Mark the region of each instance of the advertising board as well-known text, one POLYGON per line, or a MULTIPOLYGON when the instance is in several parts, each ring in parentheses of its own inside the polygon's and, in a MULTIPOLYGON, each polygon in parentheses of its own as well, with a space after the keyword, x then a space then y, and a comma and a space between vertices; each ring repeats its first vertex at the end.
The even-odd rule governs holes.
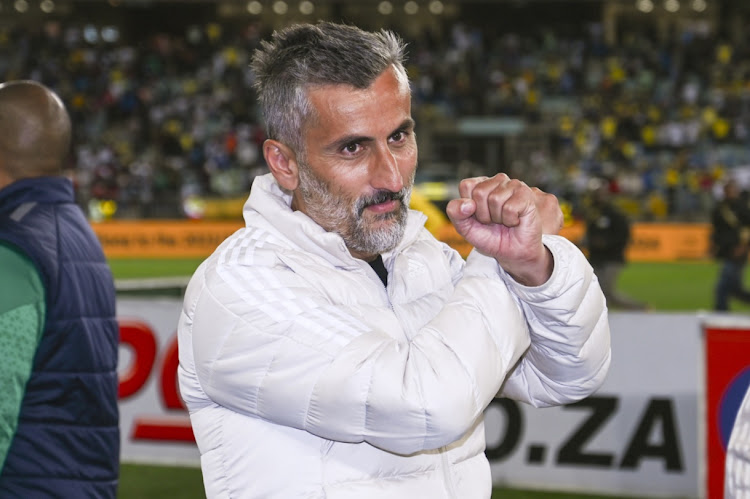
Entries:
MULTIPOLYGON (((109 258, 151 258, 206 257, 227 237, 243 226, 241 221, 160 220, 156 221, 111 221, 91 224, 109 258)), ((661 224, 639 223, 632 226, 632 241, 627 250, 628 261, 665 262, 684 260, 697 260, 709 258, 710 225, 706 224, 661 224)), ((437 238, 457 250, 465 258, 472 248, 456 231, 452 224, 445 219, 434 224, 428 223, 427 227, 437 238)), ((586 230, 581 222, 577 222, 562 229, 560 234, 578 245, 582 245, 586 230)))
POLYGON ((569 406, 539 409, 505 400, 496 400, 487 412, 487 450, 495 483, 521 488, 651 497, 699 497, 699 444, 698 389, 700 377, 700 320, 696 315, 668 314, 611 313, 612 361, 607 380, 597 393, 581 402, 569 406))
MULTIPOLYGON (((702 395, 702 355, 701 318, 694 314, 661 314, 611 313, 610 318, 612 337, 612 363, 606 383, 595 395, 571 406, 539 409, 505 399, 495 400, 486 412, 487 452, 495 485, 525 488, 656 497, 701 497, 702 423, 699 417, 699 399, 702 395)), ((199 455, 193 439, 187 414, 179 397, 176 380, 177 372, 176 327, 182 303, 174 298, 148 299, 121 297, 117 302, 122 331, 120 368, 122 460, 128 462, 199 465, 199 455)))

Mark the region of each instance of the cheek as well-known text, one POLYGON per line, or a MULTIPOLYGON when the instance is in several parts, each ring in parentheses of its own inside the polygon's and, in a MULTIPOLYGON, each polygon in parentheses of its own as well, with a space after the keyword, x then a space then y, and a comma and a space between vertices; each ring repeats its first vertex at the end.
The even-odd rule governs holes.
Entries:
POLYGON ((351 168, 351 164, 346 168, 336 169, 341 172, 329 180, 332 187, 332 193, 336 198, 336 200, 340 207, 349 207, 356 203, 359 198, 370 193, 368 188, 369 184, 368 179, 367 168, 351 168))
POLYGON ((399 154, 398 159, 399 167, 401 174, 404 179, 410 178, 413 174, 417 165, 418 154, 416 144, 412 147, 405 148, 402 153, 399 154))

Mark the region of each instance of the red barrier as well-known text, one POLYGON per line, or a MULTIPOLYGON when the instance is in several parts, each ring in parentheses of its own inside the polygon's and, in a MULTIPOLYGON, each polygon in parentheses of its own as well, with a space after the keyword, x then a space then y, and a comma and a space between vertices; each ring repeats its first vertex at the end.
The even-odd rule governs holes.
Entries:
POLYGON ((705 496, 709 499, 723 499, 726 450, 735 418, 750 380, 750 327, 735 327, 707 326, 704 330, 705 352, 705 372, 706 468, 705 496))

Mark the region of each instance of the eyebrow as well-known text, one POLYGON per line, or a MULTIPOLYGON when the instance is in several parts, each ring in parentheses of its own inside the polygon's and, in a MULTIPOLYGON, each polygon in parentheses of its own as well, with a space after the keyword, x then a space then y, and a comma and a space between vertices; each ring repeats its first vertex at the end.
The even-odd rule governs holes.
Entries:
MULTIPOLYGON (((361 135, 346 135, 336 140, 324 148, 331 151, 336 151, 350 144, 371 142, 375 140, 373 137, 361 135)), ((415 128, 415 121, 411 118, 406 118, 399 126, 389 133, 389 136, 397 132, 415 128)))

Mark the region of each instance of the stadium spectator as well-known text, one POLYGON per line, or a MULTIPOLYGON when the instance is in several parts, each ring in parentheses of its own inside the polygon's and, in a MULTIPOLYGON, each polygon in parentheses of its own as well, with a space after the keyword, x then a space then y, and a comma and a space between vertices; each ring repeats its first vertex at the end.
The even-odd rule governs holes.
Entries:
POLYGON ((735 180, 731 179, 724 184, 724 197, 717 203, 712 212, 711 220, 712 224, 711 243, 713 255, 721 262, 720 269, 714 293, 714 308, 718 311, 728 311, 730 307, 730 299, 735 298, 750 304, 750 291, 743 284, 744 272, 750 252, 750 210, 747 199, 743 196, 739 186, 735 180))
POLYGON ((459 233, 477 248, 466 261, 423 229, 424 216, 407 208, 417 160, 409 83, 402 62, 404 46, 391 32, 367 33, 351 26, 323 23, 315 25, 296 25, 279 32, 257 52, 252 65, 269 135, 262 148, 272 173, 255 179, 245 210, 246 227, 228 238, 197 271, 188 287, 178 329, 180 391, 188 408, 199 449, 207 497, 331 496, 352 497, 491 497, 491 476, 484 448, 483 411, 497 394, 541 406, 564 404, 586 397, 601 385, 609 365, 609 330, 604 299, 585 257, 567 239, 542 233, 558 231, 563 217, 555 198, 502 175, 463 180, 460 199, 452 200, 446 209, 459 233))
POLYGON ((0 383, 3 387, 0 399, 0 497, 116 498, 119 469, 119 439, 117 393, 118 326, 115 315, 115 292, 111 274, 100 245, 85 217, 74 201, 72 183, 60 174, 70 151, 71 123, 62 101, 49 89, 32 81, 14 81, 0 84, 0 280, 0 383))
POLYGON ((588 250, 588 258, 594 270, 607 301, 608 307, 630 310, 647 310, 647 305, 628 296, 618 289, 618 283, 619 277, 626 263, 626 256, 625 251, 631 240, 631 230, 629 218, 613 203, 609 182, 601 179, 593 179, 590 200, 586 215, 585 245, 588 250))

